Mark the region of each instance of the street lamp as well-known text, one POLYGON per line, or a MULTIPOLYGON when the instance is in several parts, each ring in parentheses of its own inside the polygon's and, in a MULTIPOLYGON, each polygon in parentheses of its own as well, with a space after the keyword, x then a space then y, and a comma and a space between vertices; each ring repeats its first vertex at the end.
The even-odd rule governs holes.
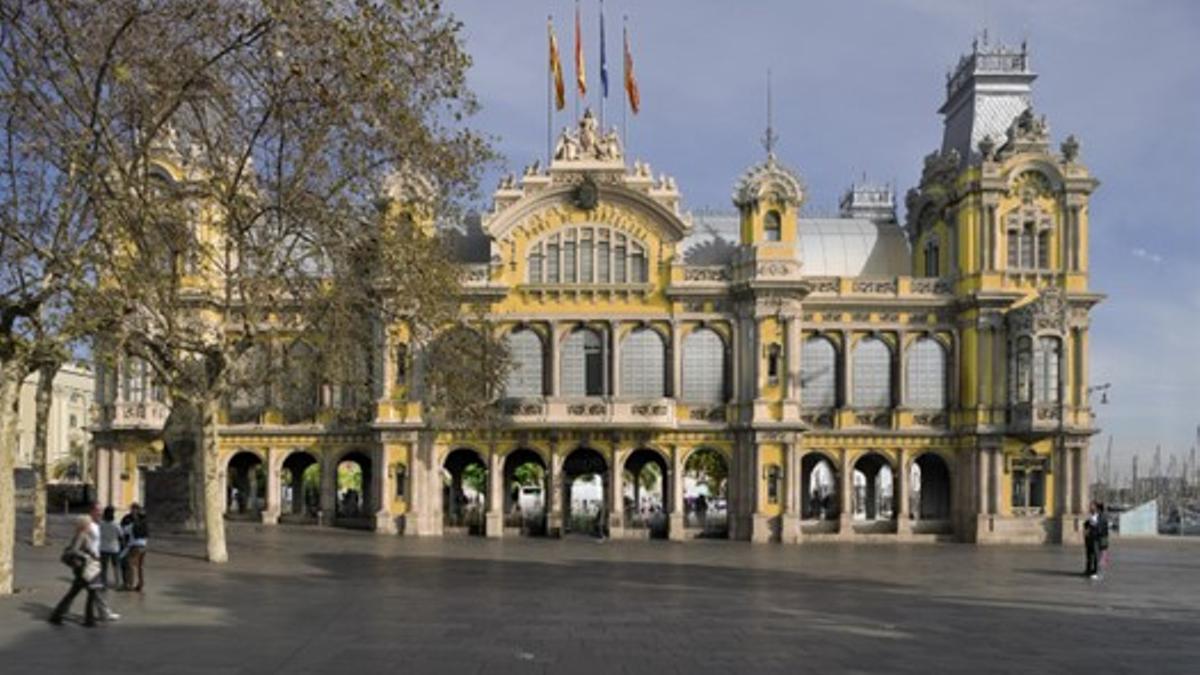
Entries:
POLYGON ((1111 387, 1111 383, 1106 383, 1089 387, 1088 387, 1086 391, 1087 400, 1090 402, 1090 396, 1096 392, 1100 392, 1101 394, 1100 404, 1105 405, 1108 403, 1108 391, 1111 387))

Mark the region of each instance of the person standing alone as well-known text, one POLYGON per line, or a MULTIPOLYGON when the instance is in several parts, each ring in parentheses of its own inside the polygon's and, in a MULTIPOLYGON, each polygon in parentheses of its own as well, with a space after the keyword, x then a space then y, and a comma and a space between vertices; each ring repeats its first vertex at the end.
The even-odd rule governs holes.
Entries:
POLYGON ((99 550, 101 561, 101 577, 105 588, 121 588, 124 584, 120 555, 122 550, 123 538, 121 529, 115 521, 115 512, 113 506, 109 506, 104 509, 103 518, 99 526, 99 550), (109 583, 108 575, 110 567, 113 575, 113 583, 109 583))
POLYGON ((144 563, 149 535, 147 519, 139 504, 132 503, 129 515, 123 525, 127 546, 125 569, 125 589, 139 592, 143 591, 144 577, 144 563))

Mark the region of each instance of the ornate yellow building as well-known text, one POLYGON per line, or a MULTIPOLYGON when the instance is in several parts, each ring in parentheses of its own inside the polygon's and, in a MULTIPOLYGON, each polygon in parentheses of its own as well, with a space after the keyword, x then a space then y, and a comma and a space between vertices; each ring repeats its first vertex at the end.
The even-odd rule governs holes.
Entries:
MULTIPOLYGON (((484 308, 510 346, 516 365, 507 382, 504 425, 493 433, 437 430, 421 416, 421 346, 408 344, 403 325, 382 330, 374 357, 375 420, 358 428, 324 426, 317 408, 336 404, 335 394, 311 382, 311 411, 293 415, 268 398, 229 412, 221 437, 232 511, 250 511, 271 524, 282 518, 357 525, 404 535, 562 533, 603 521, 613 536, 721 537, 758 541, 949 539, 979 542, 1077 541, 1087 503, 1088 439, 1096 432, 1088 399, 1088 312, 1102 297, 1088 290, 1088 196, 1097 184, 1081 163, 1073 136, 1052 150, 1046 123, 1030 109, 1032 79, 1025 50, 983 45, 964 57, 947 83, 943 147, 926 157, 920 185, 907 193, 907 223, 898 224, 890 188, 857 184, 846 193, 837 218, 804 218, 805 185, 773 152, 743 175, 733 190, 734 215, 687 214, 676 182, 624 157, 616 134, 600 131, 590 114, 559 138, 552 162, 503 179, 480 225, 460 238, 466 302, 484 308), (362 482, 340 483, 338 467, 348 460, 358 465, 362 482), (472 488, 468 476, 487 476, 472 488)), ((100 376, 104 419, 96 435, 101 497, 122 505, 138 496, 136 448, 159 435, 166 411, 140 370, 133 366, 100 376)))

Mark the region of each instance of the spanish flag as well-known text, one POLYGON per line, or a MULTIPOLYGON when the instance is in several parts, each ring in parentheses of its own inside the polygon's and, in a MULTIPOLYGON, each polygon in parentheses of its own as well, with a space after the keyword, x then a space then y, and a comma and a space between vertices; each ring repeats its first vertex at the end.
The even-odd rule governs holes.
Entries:
POLYGON ((582 36, 580 12, 578 3, 577 1, 575 16, 575 65, 578 91, 580 96, 586 96, 587 91, 586 78, 586 72, 582 42, 582 36))
POLYGON ((552 21, 548 18, 549 54, 549 66, 553 81, 555 100, 555 110, 562 110, 565 105, 565 87, 560 57, 556 38, 553 27, 552 21))
POLYGON ((632 111, 635 115, 639 112, 640 106, 640 94, 634 71, 627 27, 624 30, 624 84, 629 104, 632 111))

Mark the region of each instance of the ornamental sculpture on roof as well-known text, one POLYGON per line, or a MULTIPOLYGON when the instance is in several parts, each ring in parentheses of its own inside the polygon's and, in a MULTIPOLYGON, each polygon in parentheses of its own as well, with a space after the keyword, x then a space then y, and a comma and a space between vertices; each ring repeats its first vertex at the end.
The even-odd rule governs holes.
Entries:
POLYGON ((598 122, 589 107, 579 122, 579 130, 573 133, 565 126, 558 139, 554 153, 554 160, 567 161, 593 160, 610 161, 622 159, 622 151, 618 134, 614 129, 606 133, 600 131, 598 122))

